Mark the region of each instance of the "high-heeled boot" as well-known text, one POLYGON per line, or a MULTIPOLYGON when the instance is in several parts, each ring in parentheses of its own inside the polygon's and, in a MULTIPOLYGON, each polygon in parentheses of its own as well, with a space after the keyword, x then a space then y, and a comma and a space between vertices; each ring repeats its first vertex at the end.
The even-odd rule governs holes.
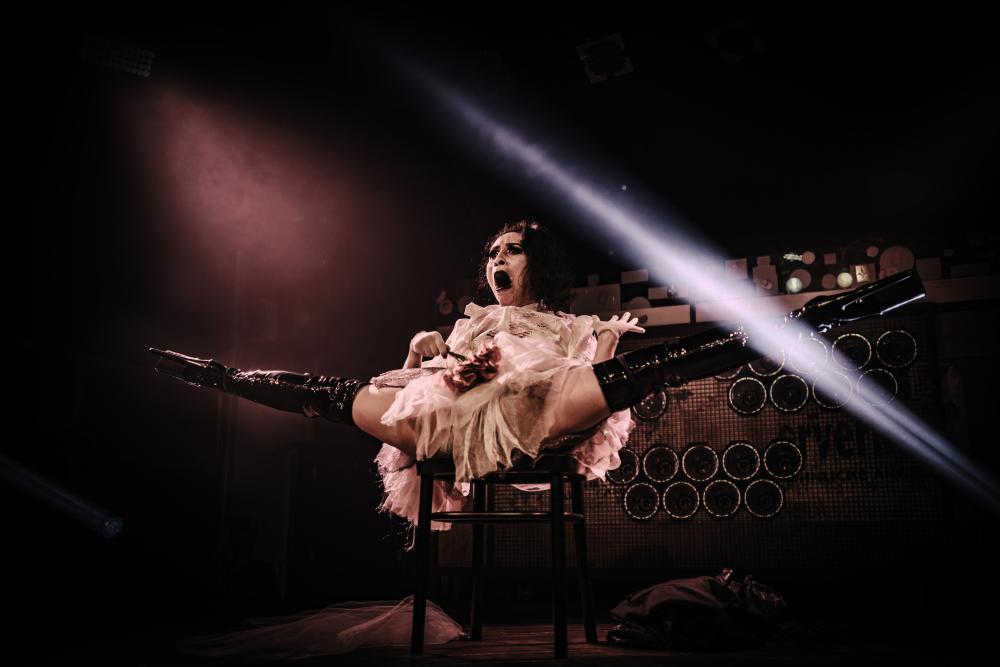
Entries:
MULTIPOLYGON (((618 355, 612 359, 592 365, 609 408, 615 411, 633 406, 655 391, 667 387, 677 387, 693 380, 708 377, 758 359, 764 356, 749 345, 750 337, 742 327, 734 329, 715 329, 683 339, 673 344, 660 344, 618 355)), ((803 325, 812 332, 823 333, 848 322, 880 315, 924 296, 924 289, 915 271, 910 270, 860 287, 850 292, 814 298, 799 309, 786 315, 776 327, 803 325)))
POLYGON ((277 370, 266 371, 262 370, 245 371, 228 367, 217 361, 197 358, 170 351, 149 348, 150 352, 160 356, 156 370, 195 386, 214 388, 276 409, 298 413, 311 417, 322 416, 332 421, 355 425, 352 416, 353 399, 361 387, 369 383, 357 379, 332 376, 321 376, 277 370))

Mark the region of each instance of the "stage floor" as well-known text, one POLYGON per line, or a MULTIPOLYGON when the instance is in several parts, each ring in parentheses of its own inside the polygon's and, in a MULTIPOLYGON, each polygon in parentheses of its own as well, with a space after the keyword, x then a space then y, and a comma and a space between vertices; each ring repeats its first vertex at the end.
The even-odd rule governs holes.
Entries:
MULTIPOLYGON (((902 665, 942 664, 983 655, 968 637, 926 636, 918 640, 911 634, 877 638, 878 628, 869 628, 871 636, 861 636, 846 623, 820 622, 800 625, 785 636, 772 639, 759 648, 722 652, 666 651, 611 646, 606 640, 613 623, 598 622, 598 645, 586 644, 580 623, 569 625, 569 660, 553 660, 552 627, 545 623, 485 625, 481 641, 457 640, 441 645, 427 646, 422 656, 410 656, 408 647, 362 649, 349 654, 290 661, 281 664, 374 666, 398 663, 447 666, 500 664, 519 665, 549 665, 553 664, 650 666, 655 665, 847 665, 896 663, 902 665)), ((173 643, 187 631, 165 625, 144 629, 107 627, 85 631, 63 631, 35 647, 7 645, 3 654, 5 664, 200 665, 250 664, 239 660, 212 660, 183 655, 173 643)))

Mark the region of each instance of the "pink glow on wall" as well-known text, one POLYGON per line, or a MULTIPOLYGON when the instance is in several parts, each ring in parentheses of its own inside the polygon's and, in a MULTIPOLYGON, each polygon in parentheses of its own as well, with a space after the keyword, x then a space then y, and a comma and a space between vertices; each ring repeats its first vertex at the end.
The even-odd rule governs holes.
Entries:
POLYGON ((405 220, 406 197, 397 196, 394 178, 384 175, 345 121, 318 119, 302 107, 264 111, 212 91, 192 91, 160 80, 122 97, 119 111, 137 182, 145 191, 140 199, 148 217, 135 223, 152 227, 162 240, 160 256, 153 258, 163 312, 194 340, 223 340, 205 353, 224 355, 235 365, 245 353, 248 363, 290 365, 300 368, 321 368, 330 350, 357 348, 363 333, 340 325, 343 312, 363 312, 396 298, 383 286, 386 226, 405 220))
POLYGON ((146 166, 163 187, 164 200, 185 233, 203 243, 243 249, 260 248, 273 259, 309 259, 297 253, 317 251, 315 244, 302 244, 298 241, 323 230, 347 229, 356 219, 357 212, 352 209, 351 191, 342 169, 329 154, 322 154, 290 130, 256 119, 252 111, 245 112, 164 88, 145 99, 131 101, 130 118, 136 129, 135 135, 148 159, 146 166))

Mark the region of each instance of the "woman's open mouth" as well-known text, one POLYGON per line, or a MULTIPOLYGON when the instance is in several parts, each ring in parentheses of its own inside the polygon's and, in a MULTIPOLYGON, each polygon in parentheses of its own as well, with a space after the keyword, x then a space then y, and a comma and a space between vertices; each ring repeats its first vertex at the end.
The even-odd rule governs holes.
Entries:
POLYGON ((508 289, 512 287, 512 281, 510 277, 506 272, 501 270, 496 272, 494 275, 494 282, 497 290, 500 291, 508 289))

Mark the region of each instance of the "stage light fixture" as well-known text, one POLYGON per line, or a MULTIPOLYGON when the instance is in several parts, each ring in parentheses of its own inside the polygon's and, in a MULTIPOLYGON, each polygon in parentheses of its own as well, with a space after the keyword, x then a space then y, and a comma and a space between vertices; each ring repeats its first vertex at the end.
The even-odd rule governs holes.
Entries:
POLYGON ((95 36, 88 36, 83 42, 79 56, 85 61, 145 78, 149 78, 155 56, 154 52, 134 46, 103 39, 95 36))
POLYGON ((624 75, 634 71, 631 61, 626 52, 623 40, 619 34, 612 34, 600 39, 577 46, 576 50, 579 58, 583 63, 589 81, 593 84, 602 83, 610 78, 624 75))

